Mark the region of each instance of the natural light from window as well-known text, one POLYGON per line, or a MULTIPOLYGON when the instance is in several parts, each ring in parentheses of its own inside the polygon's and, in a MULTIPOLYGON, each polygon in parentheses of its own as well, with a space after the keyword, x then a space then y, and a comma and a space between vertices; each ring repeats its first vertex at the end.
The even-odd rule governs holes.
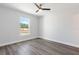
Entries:
POLYGON ((20 34, 22 35, 26 35, 30 33, 30 27, 29 24, 30 26, 29 19, 26 17, 20 17, 20 34))

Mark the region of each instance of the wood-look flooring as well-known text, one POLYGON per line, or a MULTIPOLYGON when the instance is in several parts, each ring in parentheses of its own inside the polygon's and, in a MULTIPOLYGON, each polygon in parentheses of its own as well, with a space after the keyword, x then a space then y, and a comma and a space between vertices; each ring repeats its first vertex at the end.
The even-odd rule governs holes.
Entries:
POLYGON ((57 43, 55 42, 42 39, 32 39, 34 40, 30 40, 18 43, 10 45, 4 46, 5 47, 0 47, 0 55, 78 55, 79 53, 79 48, 77 48, 66 45, 59 43, 57 43))

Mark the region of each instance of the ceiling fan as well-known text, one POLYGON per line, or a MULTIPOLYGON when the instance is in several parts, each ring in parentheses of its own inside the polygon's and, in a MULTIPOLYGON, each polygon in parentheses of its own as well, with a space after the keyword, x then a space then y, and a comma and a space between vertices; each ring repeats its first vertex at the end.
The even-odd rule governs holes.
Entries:
POLYGON ((40 11, 38 10, 52 10, 49 8, 42 8, 42 5, 44 4, 39 4, 39 5, 36 3, 34 3, 38 9, 37 11, 36 9, 36 13, 40 11))

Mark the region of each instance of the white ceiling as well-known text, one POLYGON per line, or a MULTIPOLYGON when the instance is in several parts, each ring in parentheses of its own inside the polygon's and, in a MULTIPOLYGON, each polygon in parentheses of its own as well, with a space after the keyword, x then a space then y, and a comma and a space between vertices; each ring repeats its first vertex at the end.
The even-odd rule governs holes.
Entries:
POLYGON ((54 13, 52 14, 59 13, 64 13, 62 12, 67 13, 71 13, 69 12, 74 13, 79 13, 79 4, 77 3, 41 3, 43 4, 42 8, 43 7, 51 8, 51 11, 40 11, 37 13, 34 12, 38 9, 34 4, 35 3, 3 3, 5 4, 0 4, 11 8, 12 8, 25 12, 36 15, 41 16, 46 15, 44 14, 54 13))

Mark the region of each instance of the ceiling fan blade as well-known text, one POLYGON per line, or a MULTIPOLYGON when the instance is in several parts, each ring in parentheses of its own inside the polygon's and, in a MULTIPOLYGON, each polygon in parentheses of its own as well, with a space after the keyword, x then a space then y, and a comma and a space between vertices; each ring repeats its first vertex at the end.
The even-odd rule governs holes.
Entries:
POLYGON ((36 10, 36 13, 40 11, 38 10, 36 10))
POLYGON ((49 8, 40 8, 43 10, 52 10, 49 8))
POLYGON ((36 3, 34 3, 36 6, 37 7, 40 9, 40 6, 36 3))

